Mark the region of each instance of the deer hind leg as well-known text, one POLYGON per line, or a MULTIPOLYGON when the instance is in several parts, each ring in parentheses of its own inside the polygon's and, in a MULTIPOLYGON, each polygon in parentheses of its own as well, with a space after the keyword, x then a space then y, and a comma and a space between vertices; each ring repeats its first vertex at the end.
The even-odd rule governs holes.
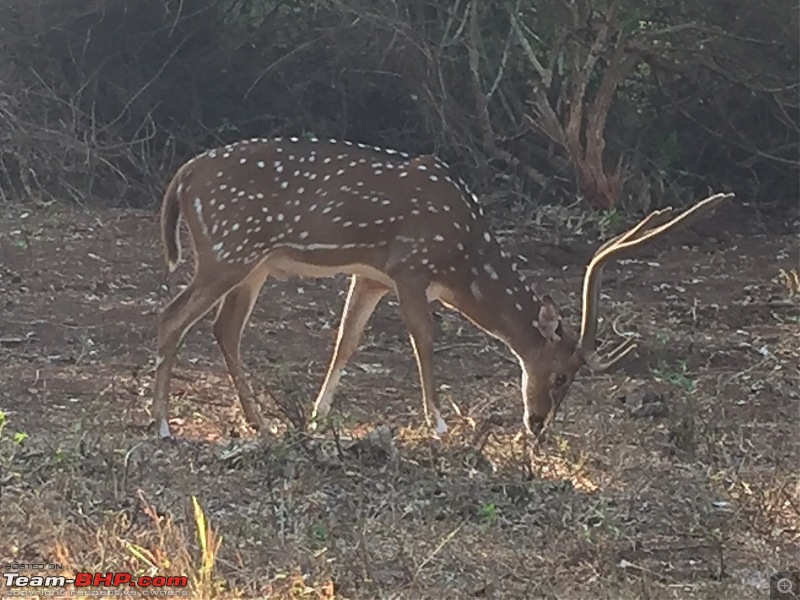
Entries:
POLYGON ((431 312, 425 288, 415 285, 402 285, 398 281, 397 292, 399 305, 402 316, 409 333, 412 346, 416 357, 423 398, 423 404, 426 420, 437 435, 443 435, 447 430, 447 426, 441 414, 441 408, 435 385, 433 366, 433 325, 431 312))
POLYGON ((172 438, 168 421, 169 390, 172 371, 178 348, 187 332, 211 309, 230 288, 235 281, 225 278, 214 280, 200 280, 196 277, 166 306, 160 316, 158 329, 157 358, 152 407, 152 414, 158 435, 162 438, 172 438))
POLYGON ((262 415, 255 403, 253 393, 240 362, 240 346, 242 334, 267 275, 257 271, 243 282, 228 292, 220 304, 213 326, 213 333, 224 358, 229 375, 234 385, 247 422, 257 431, 265 431, 262 415))
POLYGON ((315 401, 310 426, 314 430, 318 420, 324 418, 328 413, 341 375, 341 371, 357 348, 367 322, 382 298, 390 289, 378 282, 357 275, 353 275, 344 308, 336 340, 324 382, 315 401))

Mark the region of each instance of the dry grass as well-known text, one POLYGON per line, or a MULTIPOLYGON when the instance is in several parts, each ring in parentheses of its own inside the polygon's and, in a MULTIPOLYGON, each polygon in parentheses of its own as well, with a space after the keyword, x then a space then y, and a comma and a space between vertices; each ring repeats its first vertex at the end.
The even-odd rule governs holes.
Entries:
MULTIPOLYGON (((7 415, 0 437, 0 557, 5 562, 60 562, 65 572, 129 570, 137 574, 186 575, 194 598, 761 598, 771 572, 800 568, 800 479, 798 472, 797 304, 777 275, 788 261, 774 258, 794 243, 782 237, 735 241, 733 250, 700 251, 656 270, 660 284, 647 283, 645 262, 629 264, 624 275, 609 274, 609 313, 638 328, 644 346, 621 373, 581 378, 550 435, 537 446, 519 435, 518 371, 498 347, 450 314, 442 315, 437 361, 446 400, 459 404, 460 416, 450 409, 451 433, 442 441, 432 440, 422 426, 413 363, 392 307, 382 307, 342 387, 340 411, 326 437, 308 438, 284 427, 270 440, 254 440, 243 426, 207 325, 188 338, 174 385, 173 411, 182 436, 179 445, 156 443, 143 428, 151 379, 148 365, 154 312, 164 299, 156 249, 131 245, 154 225, 141 213, 76 214, 67 219, 45 215, 28 231, 25 246, 13 244, 15 227, 0 228, 0 249, 11 258, 0 280, 10 326, 0 337, 0 407, 7 415), (383 421, 394 426, 392 441, 354 443, 383 421)), ((288 283, 273 287, 255 314, 245 354, 254 372, 283 398, 306 402, 313 395, 327 352, 328 339, 311 343, 314 330, 335 322, 334 286, 288 283)), ((578 259, 568 270, 535 264, 543 288, 551 277, 578 291, 578 259)))

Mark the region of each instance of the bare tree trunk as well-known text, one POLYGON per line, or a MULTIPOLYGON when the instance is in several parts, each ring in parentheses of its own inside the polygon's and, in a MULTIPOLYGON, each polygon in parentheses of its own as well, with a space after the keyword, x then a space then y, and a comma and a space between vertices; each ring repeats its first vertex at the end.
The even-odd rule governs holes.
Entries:
POLYGON ((529 118, 537 130, 561 147, 568 157, 574 169, 579 189, 591 204, 601 208, 609 208, 614 205, 619 195, 621 180, 619 163, 612 171, 607 171, 603 161, 605 148, 604 129, 617 86, 628 76, 639 60, 639 53, 626 51, 626 40, 616 21, 620 0, 612 0, 605 14, 598 18, 595 14, 593 26, 589 22, 593 17, 589 3, 578 1, 568 5, 572 31, 561 39, 568 39, 572 61, 559 97, 551 102, 548 92, 553 80, 552 66, 548 68, 542 65, 524 34, 515 14, 511 16, 513 28, 536 76, 533 88, 533 116, 529 118), (604 55, 605 59, 599 87, 591 98, 587 98, 587 87, 604 55), (578 32, 585 32, 587 27, 593 27, 596 32, 589 49, 584 51, 578 32), (558 117, 556 110, 559 105, 568 107, 562 118, 558 117))

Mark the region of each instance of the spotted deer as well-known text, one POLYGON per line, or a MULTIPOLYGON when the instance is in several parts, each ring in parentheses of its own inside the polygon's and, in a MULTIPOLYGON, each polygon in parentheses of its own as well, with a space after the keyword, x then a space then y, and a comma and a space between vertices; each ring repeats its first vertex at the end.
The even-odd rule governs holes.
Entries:
POLYGON ((732 194, 715 194, 673 218, 669 209, 654 212, 630 230, 603 244, 589 263, 585 273, 580 330, 576 332, 563 320, 551 295, 536 296, 490 230, 477 199, 441 160, 345 141, 289 138, 246 140, 204 152, 181 166, 167 187, 162 206, 161 227, 168 269, 174 270, 180 260, 179 218, 185 218, 194 250, 195 270, 192 280, 164 309, 160 317, 152 415, 160 437, 171 437, 168 421, 169 384, 178 346, 189 329, 211 309, 218 305, 213 330, 247 421, 258 430, 264 425, 240 362, 240 337, 267 276, 325 277, 349 273, 350 285, 326 376, 314 404, 312 422, 327 416, 344 366, 355 351, 370 316, 386 293, 395 293, 416 359, 426 419, 437 435, 446 433, 433 373, 433 333, 430 304, 433 299, 457 311, 488 334, 505 343, 521 365, 524 426, 529 432, 536 428, 560 405, 580 367, 586 365, 596 372, 610 369, 635 347, 630 337, 603 358, 595 351, 602 269, 607 263, 711 212, 732 194))

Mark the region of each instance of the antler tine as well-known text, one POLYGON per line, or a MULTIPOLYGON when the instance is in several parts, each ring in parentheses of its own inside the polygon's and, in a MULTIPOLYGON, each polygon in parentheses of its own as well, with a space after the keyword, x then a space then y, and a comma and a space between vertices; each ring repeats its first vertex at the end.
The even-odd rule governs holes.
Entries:
POLYGON ((609 261, 645 244, 653 242, 668 231, 687 226, 712 211, 724 201, 733 197, 734 193, 718 193, 707 198, 669 220, 671 209, 658 210, 653 212, 628 231, 603 244, 595 254, 587 267, 584 279, 581 330, 578 347, 583 354, 587 363, 594 370, 607 370, 633 349, 635 343, 629 339, 609 354, 606 360, 600 361, 594 349, 596 338, 601 285, 603 268, 609 261))
POLYGON ((643 219, 635 226, 627 231, 614 237, 603 244, 595 251, 595 256, 604 253, 608 248, 617 244, 627 242, 631 237, 635 236, 644 229, 650 227, 657 226, 663 223, 673 212, 673 207, 666 207, 652 212, 643 219), (659 221, 657 225, 652 224, 656 221, 659 221))
POLYGON ((586 355, 585 358, 587 364, 594 373, 601 373, 610 369, 630 352, 634 350, 637 344, 635 339, 629 337, 607 354, 605 358, 600 358, 597 352, 593 351, 586 355))

